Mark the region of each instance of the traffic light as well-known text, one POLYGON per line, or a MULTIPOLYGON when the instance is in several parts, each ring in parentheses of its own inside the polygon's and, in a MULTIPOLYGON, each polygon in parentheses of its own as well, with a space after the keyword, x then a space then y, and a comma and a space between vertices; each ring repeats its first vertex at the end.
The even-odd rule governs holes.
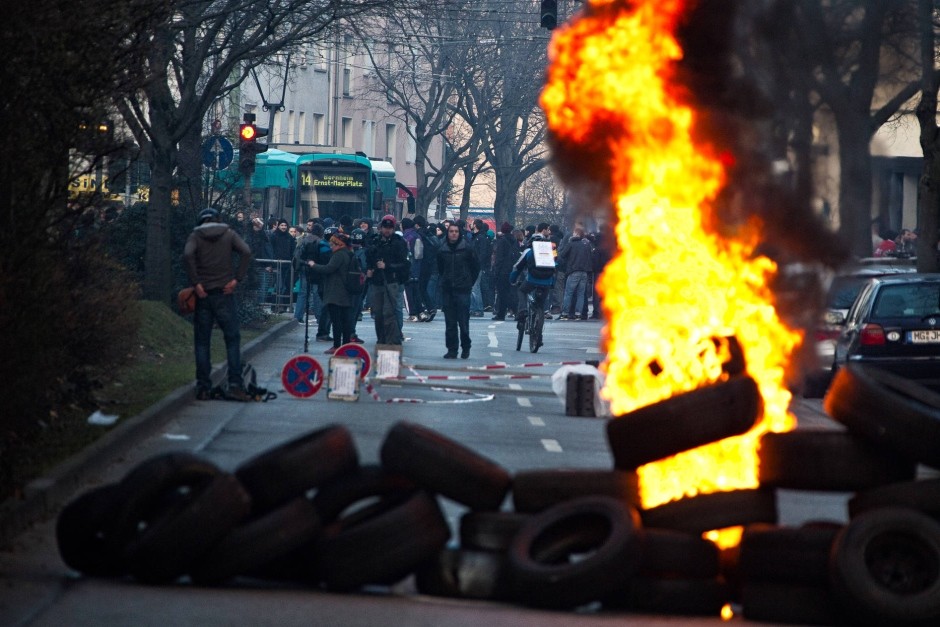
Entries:
POLYGON ((551 30, 555 28, 557 24, 557 0, 541 0, 540 22, 540 26, 549 30, 551 30))
POLYGON ((239 136, 240 140, 239 145, 239 169, 242 173, 249 174, 254 172, 257 154, 268 151, 268 145, 256 142, 258 138, 268 136, 268 128, 257 127, 253 122, 246 122, 240 125, 239 136))

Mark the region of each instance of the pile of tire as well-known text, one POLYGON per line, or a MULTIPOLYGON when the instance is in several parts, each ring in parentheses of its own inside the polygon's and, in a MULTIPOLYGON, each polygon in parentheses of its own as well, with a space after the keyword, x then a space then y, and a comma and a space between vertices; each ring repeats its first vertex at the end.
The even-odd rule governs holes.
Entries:
MULTIPOLYGON (((801 429, 784 433, 765 433, 759 447, 758 488, 698 495, 639 512, 647 537, 655 530, 668 529, 696 535, 716 528, 743 527, 740 544, 720 553, 721 593, 748 620, 782 623, 825 625, 931 625, 940 623, 940 479, 916 479, 918 464, 940 469, 940 396, 921 386, 876 369, 852 365, 838 372, 823 404, 826 411, 838 424, 831 430, 801 429), (818 521, 791 528, 777 523, 776 490, 783 490, 853 494, 848 503, 848 522, 818 521)), ((711 442, 748 431, 761 416, 760 399, 755 383, 747 377, 734 377, 728 381, 662 401, 608 422, 607 433, 616 468, 630 473, 642 465, 711 442)), ((693 590, 706 594, 702 582, 668 578, 668 585, 685 587, 682 599, 697 598, 693 590)), ((648 606, 642 609, 656 611, 669 609, 648 606)))

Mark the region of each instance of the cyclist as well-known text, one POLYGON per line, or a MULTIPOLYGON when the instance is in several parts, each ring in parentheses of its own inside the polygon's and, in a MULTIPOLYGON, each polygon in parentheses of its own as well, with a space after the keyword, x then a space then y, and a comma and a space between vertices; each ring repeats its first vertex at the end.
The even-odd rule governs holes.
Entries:
POLYGON ((551 246, 550 242, 541 233, 535 233, 531 238, 523 254, 514 265, 510 277, 510 282, 519 286, 517 326, 521 331, 526 328, 526 319, 530 311, 535 312, 539 315, 530 322, 529 329, 537 329, 537 337, 530 337, 530 345, 534 353, 542 344, 541 331, 542 323, 546 316, 547 296, 555 282, 555 270, 554 251, 549 247, 539 255, 535 249, 543 244, 551 246), (520 279, 524 272, 524 278, 520 279))

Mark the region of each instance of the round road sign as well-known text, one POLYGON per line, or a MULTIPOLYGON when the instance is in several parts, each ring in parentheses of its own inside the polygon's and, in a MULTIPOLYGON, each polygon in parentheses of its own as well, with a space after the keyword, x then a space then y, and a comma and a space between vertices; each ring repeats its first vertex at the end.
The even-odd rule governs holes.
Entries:
POLYGON ((350 342, 339 347, 334 351, 334 355, 349 357, 358 357, 361 361, 360 378, 365 379, 371 368, 371 357, 367 350, 357 343, 350 342))
POLYGON ((282 369, 282 383, 286 391, 291 395, 303 398, 313 396, 323 386, 323 370, 319 363, 312 357, 308 355, 299 355, 289 360, 282 369))

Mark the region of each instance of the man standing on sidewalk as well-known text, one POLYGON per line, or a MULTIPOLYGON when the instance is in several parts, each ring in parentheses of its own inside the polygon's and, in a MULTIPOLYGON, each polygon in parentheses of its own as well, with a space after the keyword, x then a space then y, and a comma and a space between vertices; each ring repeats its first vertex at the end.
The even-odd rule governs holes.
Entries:
POLYGON ((234 230, 220 221, 219 212, 213 208, 205 208, 199 215, 199 223, 189 236, 185 245, 183 256, 188 277, 196 292, 197 298, 194 316, 194 339, 197 385, 196 400, 209 400, 211 387, 211 368, 210 345, 213 323, 217 322, 222 331, 226 347, 228 371, 228 398, 241 401, 251 400, 243 388, 240 348, 240 329, 234 293, 238 283, 245 279, 252 257, 250 248, 234 230), (232 252, 240 254, 240 263, 233 277, 232 252))

